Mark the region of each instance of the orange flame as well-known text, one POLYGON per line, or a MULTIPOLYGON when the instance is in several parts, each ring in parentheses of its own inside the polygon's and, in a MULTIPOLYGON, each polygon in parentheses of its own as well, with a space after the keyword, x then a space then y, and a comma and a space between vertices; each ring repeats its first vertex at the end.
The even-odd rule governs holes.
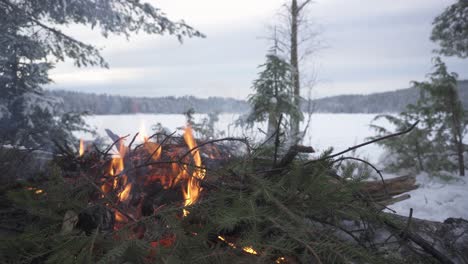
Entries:
POLYGON ((144 146, 145 150, 149 153, 148 154, 152 155, 152 159, 156 161, 157 159, 158 161, 161 156, 162 151, 162 147, 158 144, 152 142, 146 141, 145 140, 144 146))
POLYGON ((113 157, 111 162, 109 170, 109 174, 112 176, 114 176, 122 172, 124 168, 124 166, 123 159, 120 157, 113 157))
POLYGON ((128 200, 130 196, 130 193, 132 188, 132 184, 130 183, 131 184, 127 184, 122 192, 120 192, 118 196, 120 201, 123 202, 128 200))
MULTIPOLYGON (((109 172, 108 170, 109 175, 113 177, 113 183, 108 182, 104 183, 101 187, 101 189, 104 193, 108 193, 118 188, 119 186, 119 178, 116 176, 122 173, 124 169, 124 159, 126 151, 126 147, 122 144, 121 144, 118 151, 118 155, 113 155, 109 168, 109 172)), ((126 186, 127 180, 126 175, 121 175, 122 182, 122 186, 125 186, 124 190, 118 194, 119 200, 122 201, 126 200, 131 190, 131 186, 126 186), (122 195, 127 196, 127 197, 122 197, 122 195)))
MULTIPOLYGON (((202 166, 202 162, 199 150, 196 149, 192 151, 192 154, 196 168, 191 177, 189 177, 186 190, 183 191, 183 193, 185 200, 184 206, 188 206, 194 204, 198 200, 201 190, 200 183, 198 180, 204 179, 206 170, 199 168, 202 166)), ((183 136, 185 141, 189 148, 191 150, 197 147, 197 144, 193 136, 193 132, 191 126, 186 126, 185 132, 183 136)), ((184 209, 184 216, 188 216, 188 211, 184 209)))
POLYGON ((84 143, 83 139, 80 139, 79 148, 79 157, 82 157, 84 154, 85 149, 84 147, 84 143))

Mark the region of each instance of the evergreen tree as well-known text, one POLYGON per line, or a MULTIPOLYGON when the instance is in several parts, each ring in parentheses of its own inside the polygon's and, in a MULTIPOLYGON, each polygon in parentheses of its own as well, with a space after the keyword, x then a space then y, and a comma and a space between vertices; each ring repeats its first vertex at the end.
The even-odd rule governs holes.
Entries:
MULTIPOLYGON (((390 157, 384 161, 387 170, 394 172, 405 170, 415 170, 416 172, 427 171, 438 171, 443 169, 444 165, 445 156, 441 155, 431 155, 435 148, 433 142, 429 140, 431 133, 427 128, 421 126, 415 127, 411 133, 399 137, 377 142, 389 151, 390 157)), ((418 120, 418 115, 411 110, 409 105, 408 109, 397 116, 389 115, 379 115, 373 121, 384 119, 390 123, 394 127, 396 131, 405 131, 418 120)), ((393 133, 385 127, 373 124, 371 127, 376 130, 377 134, 372 140, 393 133)))
POLYGON ((463 138, 465 134, 468 121, 458 94, 457 83, 458 74, 454 73, 449 73, 445 64, 440 58, 435 58, 435 70, 430 76, 430 82, 415 82, 415 86, 420 88, 421 92, 421 97, 416 106, 422 115, 421 117, 430 129, 431 127, 435 134, 435 140, 447 144, 447 149, 450 149, 450 155, 456 154, 460 176, 465 176, 464 153, 463 138))
POLYGON ((440 48, 439 53, 448 56, 457 56, 463 58, 468 58, 468 0, 459 0, 447 8, 442 14, 435 18, 433 23, 434 27, 432 33, 431 40, 439 44, 440 48))
POLYGON ((278 129, 280 116, 287 117, 291 120, 302 116, 300 109, 295 103, 292 79, 293 71, 290 64, 276 54, 276 46, 271 53, 266 56, 266 63, 259 67, 265 68, 259 74, 258 79, 254 81, 253 86, 255 93, 249 96, 248 101, 252 108, 251 112, 246 121, 251 124, 255 122, 262 122, 268 120, 267 138, 271 138, 278 129))
POLYGON ((78 66, 108 66, 96 47, 83 43, 62 32, 58 27, 74 23, 101 29, 101 33, 106 37, 111 34, 121 34, 126 36, 141 31, 152 34, 174 34, 180 39, 184 36, 202 36, 202 34, 188 26, 183 22, 172 22, 157 8, 139 1, 115 0, 94 1, 90 0, 65 0, 61 1, 49 0, 34 1, 26 0, 0 0, 0 91, 2 95, 0 101, 0 140, 4 143, 34 147, 50 146, 52 140, 60 141, 69 139, 73 135, 65 128, 82 128, 83 121, 76 115, 61 115, 60 110, 60 101, 43 95, 42 86, 51 82, 47 72, 52 68, 54 63, 69 58, 78 66))
MULTIPOLYGON (((463 138, 466 132, 466 127, 468 123, 465 111, 462 105, 458 94, 457 83, 457 74, 448 72, 447 68, 440 58, 435 58, 434 63, 434 72, 430 74, 430 81, 426 82, 414 82, 415 87, 420 90, 420 97, 416 104, 408 106, 406 111, 401 113, 399 117, 387 116, 383 116, 388 120, 395 125, 399 129, 407 128, 411 124, 419 120, 421 124, 411 134, 392 141, 384 141, 381 143, 393 152, 397 156, 396 167, 406 168, 411 167, 411 163, 418 164, 418 169, 423 170, 437 171, 444 170, 452 170, 456 168, 461 176, 465 176, 464 151, 463 138), (456 164, 452 162, 452 156, 456 156, 456 164)), ((374 126, 381 135, 389 133, 381 127, 374 126)))

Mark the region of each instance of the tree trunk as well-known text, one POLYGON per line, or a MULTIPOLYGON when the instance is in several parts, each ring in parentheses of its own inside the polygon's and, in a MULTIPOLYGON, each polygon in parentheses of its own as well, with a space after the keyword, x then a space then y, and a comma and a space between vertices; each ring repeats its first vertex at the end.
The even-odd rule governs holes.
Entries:
POLYGON ((451 122, 451 128, 454 146, 457 154, 459 173, 460 176, 465 176, 464 152, 463 139, 464 124, 463 123, 464 118, 463 114, 464 112, 462 104, 460 100, 456 86, 455 87, 451 87, 449 95, 449 99, 447 103, 448 104, 451 117, 449 122, 451 122))
MULTIPOLYGON (((291 32, 290 63, 293 69, 293 74, 292 78, 293 86, 294 101, 297 106, 300 107, 300 73, 299 68, 298 45, 298 26, 299 13, 300 11, 298 5, 297 0, 292 0, 290 12, 291 20, 291 32)), ((292 145, 296 144, 300 141, 300 137, 299 128, 300 122, 299 118, 293 118, 291 121, 291 129, 292 145)))
POLYGON ((464 155, 464 149, 463 144, 462 142, 458 142, 457 147, 458 162, 459 166, 459 172, 460 176, 465 176, 465 172, 464 155))
POLYGON ((419 141, 420 140, 416 140, 416 148, 417 158, 419 166, 419 171, 424 171, 425 169, 423 160, 420 146, 419 141))
POLYGON ((275 134, 278 127, 278 121, 275 113, 271 112, 270 111, 268 119, 268 123, 266 139, 271 141, 272 143, 274 140, 274 134, 275 134))
POLYGON ((365 182, 361 188, 361 191, 371 197, 374 202, 381 202, 387 205, 391 203, 395 198, 395 196, 401 195, 416 189, 419 187, 416 183, 416 177, 408 175, 385 180, 384 182, 380 180, 365 182))

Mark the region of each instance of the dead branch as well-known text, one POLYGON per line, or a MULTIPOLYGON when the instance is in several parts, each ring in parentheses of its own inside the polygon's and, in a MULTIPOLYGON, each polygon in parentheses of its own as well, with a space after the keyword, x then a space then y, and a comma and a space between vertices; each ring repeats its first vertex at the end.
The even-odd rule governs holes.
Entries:
POLYGON ((361 192, 365 193, 375 201, 385 203, 394 196, 403 194, 419 187, 416 183, 416 177, 407 175, 386 180, 384 185, 381 181, 376 181, 364 182, 361 188, 361 192), (383 193, 385 188, 387 192, 383 193))
POLYGON ((285 167, 292 162, 299 153, 315 153, 315 150, 311 147, 309 146, 296 145, 292 146, 291 146, 288 151, 285 155, 281 160, 274 168, 283 168, 285 167))
POLYGON ((334 161, 334 163, 336 162, 340 162, 346 160, 353 160, 361 162, 367 165, 373 169, 379 176, 382 182, 384 191, 385 191, 386 195, 389 195, 386 186, 385 181, 381 172, 381 171, 377 168, 371 163, 365 160, 359 158, 351 157, 343 157, 334 161))
POLYGON ((229 137, 225 138, 207 141, 203 143, 199 144, 195 147, 191 149, 184 154, 179 158, 179 161, 181 161, 186 157, 192 153, 194 151, 204 146, 209 144, 213 144, 218 142, 229 141, 237 141, 245 144, 250 152, 250 146, 247 140, 247 139, 238 138, 232 137, 229 137))
POLYGON ((316 160, 312 160, 304 164, 305 166, 318 162, 327 160, 332 159, 339 156, 344 154, 355 150, 371 144, 372 144, 388 139, 400 136, 408 133, 412 131, 419 123, 419 121, 418 121, 406 130, 396 133, 385 136, 372 140, 366 142, 349 148, 348 149, 335 154, 330 155, 316 160))
POLYGON ((145 163, 145 164, 149 162, 157 152, 161 149, 162 145, 170 139, 177 131, 175 131, 169 135, 167 135, 164 139, 153 152, 144 163, 145 163))
POLYGON ((410 231, 405 227, 401 227, 393 221, 385 218, 384 223, 387 226, 395 233, 400 237, 404 239, 408 239, 410 240, 422 248, 425 252, 429 254, 444 264, 454 264, 454 262, 424 239, 417 234, 410 231))

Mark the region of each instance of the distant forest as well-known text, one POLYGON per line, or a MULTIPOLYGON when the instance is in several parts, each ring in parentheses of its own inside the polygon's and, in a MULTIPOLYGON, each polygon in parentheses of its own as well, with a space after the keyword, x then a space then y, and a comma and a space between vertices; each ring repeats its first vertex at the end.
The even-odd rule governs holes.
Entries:
POLYGON ((62 98, 64 102, 64 110, 67 112, 82 112, 86 111, 96 115, 119 114, 146 113, 181 114, 192 108, 198 113, 206 113, 215 112, 232 113, 243 112, 249 109, 247 103, 242 100, 238 100, 230 98, 210 97, 206 99, 197 98, 192 96, 174 97, 173 96, 153 98, 145 97, 132 97, 113 95, 75 92, 59 90, 55 91, 48 90, 46 95, 62 98))
MULTIPOLYGON (((183 113, 192 108, 198 113, 222 112, 225 113, 243 113, 249 111, 249 106, 246 101, 229 98, 214 97, 210 97, 206 99, 197 98, 192 96, 176 97, 171 96, 167 97, 152 98, 144 97, 133 97, 75 92, 59 90, 48 90, 46 95, 62 98, 64 102, 63 108, 67 112, 81 112, 86 111, 96 115, 117 114, 148 113, 177 114, 183 113)), ((382 113, 401 112, 409 103, 415 103, 419 96, 419 92, 414 88, 409 88, 389 92, 369 94, 370 95, 344 95, 322 98, 311 101, 314 112, 329 113, 382 113)), ((461 100, 467 109, 468 107, 468 80, 459 81, 459 91, 461 100)), ((302 110, 307 111, 309 103, 304 101, 302 110)))

